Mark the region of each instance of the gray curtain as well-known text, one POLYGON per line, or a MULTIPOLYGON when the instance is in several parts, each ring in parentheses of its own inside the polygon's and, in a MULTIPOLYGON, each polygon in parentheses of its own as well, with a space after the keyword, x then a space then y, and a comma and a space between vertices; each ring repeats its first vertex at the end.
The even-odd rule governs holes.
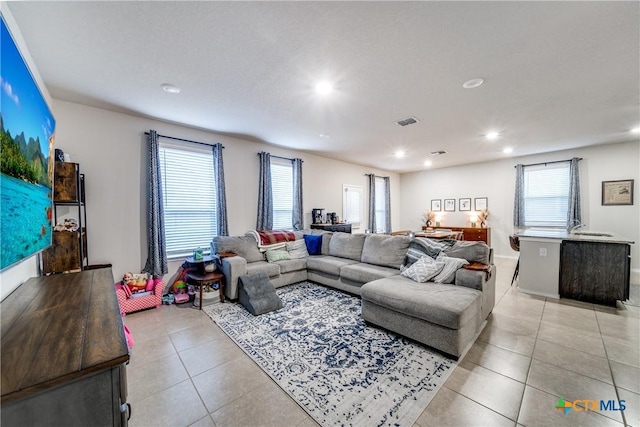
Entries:
POLYGON ((389 234, 391 231, 391 223, 390 200, 390 177, 384 177, 385 191, 385 209, 386 215, 385 224, 385 228, 384 232, 389 234))
POLYGON ((568 232, 572 228, 582 223, 580 193, 579 170, 578 163, 580 159, 575 157, 570 160, 570 182, 567 219, 567 228, 568 232))
POLYGON ((259 184, 258 207, 256 230, 271 230, 273 227, 273 197, 271 181, 270 154, 266 152, 261 152, 259 155, 260 166, 259 175, 259 184))
POLYGON ((304 225, 303 204, 303 194, 302 171, 302 160, 298 158, 294 158, 292 161, 293 183, 293 210, 292 214, 293 230, 302 230, 304 225))
POLYGON ((159 156, 159 145, 157 132, 150 129, 148 140, 148 180, 147 203, 147 225, 148 247, 148 257, 143 271, 151 274, 155 277, 160 277, 168 273, 168 263, 166 249, 161 175, 159 156))
POLYGON ((516 167, 516 172, 515 193, 514 204, 513 223, 515 227, 524 227, 525 218, 524 187, 524 165, 518 164, 516 167))
POLYGON ((228 236, 228 226, 226 200, 226 196, 223 159, 223 148, 222 144, 218 143, 212 146, 214 166, 214 185, 216 186, 217 204, 217 236, 228 236))
POLYGON ((376 225, 375 197, 375 174, 367 174, 368 178, 369 193, 368 214, 368 218, 369 228, 373 234, 375 233, 377 228, 376 225))

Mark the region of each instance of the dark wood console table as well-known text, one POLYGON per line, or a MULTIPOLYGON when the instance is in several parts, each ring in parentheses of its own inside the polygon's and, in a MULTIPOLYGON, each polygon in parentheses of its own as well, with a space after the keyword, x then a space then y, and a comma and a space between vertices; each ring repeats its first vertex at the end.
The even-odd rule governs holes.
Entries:
POLYGON ((1 304, 1 425, 6 426, 47 425, 82 426, 126 426, 130 408, 127 403, 126 367, 129 357, 122 321, 115 292, 113 275, 110 268, 31 278, 16 289, 1 304))
POLYGON ((352 233, 352 224, 343 223, 341 224, 311 224, 310 229, 321 229, 326 231, 352 233))
POLYGON ((489 246, 491 246, 491 228, 484 228, 476 227, 478 228, 466 227, 452 227, 446 226, 442 228, 449 229, 463 233, 463 240, 470 241, 481 241, 485 242, 489 246))

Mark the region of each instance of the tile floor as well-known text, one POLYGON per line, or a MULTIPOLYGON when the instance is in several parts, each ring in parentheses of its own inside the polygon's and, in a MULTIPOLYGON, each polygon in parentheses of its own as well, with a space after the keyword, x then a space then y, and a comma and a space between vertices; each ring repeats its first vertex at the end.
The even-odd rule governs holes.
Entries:
MULTIPOLYGON (((417 421, 415 427, 443 426, 544 426, 582 425, 587 426, 626 425, 640 427, 640 306, 617 309, 565 300, 553 300, 529 296, 509 286, 516 259, 498 258, 496 306, 483 332, 417 421), (566 415, 554 409, 559 397, 572 401, 578 399, 626 400, 626 411, 580 412, 573 410, 566 415)), ((195 308, 163 307, 127 315, 125 320, 136 340, 128 371, 129 401, 133 407, 130 426, 311 426, 318 425, 212 322, 206 314, 195 308)))

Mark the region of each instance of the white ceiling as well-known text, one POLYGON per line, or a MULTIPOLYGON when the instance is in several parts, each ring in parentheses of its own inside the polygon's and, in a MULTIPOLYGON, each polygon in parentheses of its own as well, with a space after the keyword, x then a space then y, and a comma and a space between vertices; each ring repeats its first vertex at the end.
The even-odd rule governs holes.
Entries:
POLYGON ((640 2, 139 2, 68 2, 7 2, 44 81, 54 98, 156 118, 398 172, 421 170, 426 159, 433 160, 432 168, 503 158, 502 148, 510 146, 515 156, 638 139, 628 130, 640 124, 640 2), (335 82, 333 95, 319 98, 312 90, 319 78, 335 82), (462 82, 479 76, 486 82, 477 89, 462 89, 462 82), (159 86, 166 81, 182 88, 179 95, 166 94, 159 86), (404 128, 394 122, 414 115, 420 122, 404 128), (502 132, 498 141, 488 142, 483 135, 490 130, 502 132), (408 154, 403 160, 392 157, 395 149, 404 149, 408 154), (445 149, 448 154, 435 158, 428 153, 445 149))

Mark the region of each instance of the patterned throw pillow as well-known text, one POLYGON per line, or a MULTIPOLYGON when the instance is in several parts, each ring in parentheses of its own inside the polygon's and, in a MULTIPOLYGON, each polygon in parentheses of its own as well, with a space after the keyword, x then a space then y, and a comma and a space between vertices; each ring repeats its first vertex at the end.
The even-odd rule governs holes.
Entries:
POLYGON ((437 283, 441 283, 450 284, 454 282, 455 278, 456 271, 464 265, 469 264, 467 260, 459 258, 450 257, 442 253, 437 257, 436 261, 442 262, 444 266, 440 272, 434 277, 433 281, 437 283))
POLYGON ((402 267, 401 275, 409 278, 417 282, 426 282, 440 273, 444 266, 444 261, 435 260, 428 256, 423 256, 409 267, 402 267))
POLYGON ((268 262, 274 262, 284 260, 288 260, 292 259, 288 252, 284 249, 277 249, 275 250, 269 250, 265 252, 266 257, 268 262))
POLYGON ((286 243, 286 249, 291 257, 293 259, 297 259, 304 258, 309 256, 304 238, 299 240, 292 241, 286 243))

